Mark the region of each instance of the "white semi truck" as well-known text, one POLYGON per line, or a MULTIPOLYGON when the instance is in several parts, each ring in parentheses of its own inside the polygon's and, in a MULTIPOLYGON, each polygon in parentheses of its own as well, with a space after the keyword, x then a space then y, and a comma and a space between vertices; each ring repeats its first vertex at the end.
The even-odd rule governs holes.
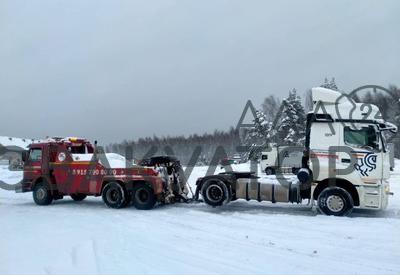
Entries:
POLYGON ((304 148, 302 147, 298 147, 280 146, 276 144, 269 144, 268 150, 261 152, 261 159, 260 163, 261 169, 264 172, 268 175, 272 175, 277 173, 290 173, 297 174, 301 167, 302 160, 304 148))
POLYGON ((388 204, 388 197, 391 193, 388 180, 390 175, 390 159, 384 132, 397 133, 397 128, 393 125, 386 122, 381 118, 379 109, 374 105, 368 105, 356 102, 339 92, 319 87, 312 89, 312 94, 314 105, 313 111, 308 114, 307 118, 305 151, 302 160, 301 168, 297 175, 297 180, 290 182, 283 181, 279 184, 265 183, 261 181, 251 172, 228 172, 197 179, 196 199, 201 195, 206 203, 214 207, 223 205, 233 200, 240 199, 264 201, 301 203, 305 199, 309 199, 313 205, 316 204, 320 212, 329 215, 341 216, 348 215, 355 208, 377 210, 385 209, 388 204))

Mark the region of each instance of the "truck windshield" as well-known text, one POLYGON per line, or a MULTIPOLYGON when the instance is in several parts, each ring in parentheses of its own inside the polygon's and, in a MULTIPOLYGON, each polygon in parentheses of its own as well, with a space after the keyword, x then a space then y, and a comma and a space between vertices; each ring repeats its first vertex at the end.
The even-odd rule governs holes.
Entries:
POLYGON ((73 154, 84 154, 93 153, 91 152, 90 152, 89 148, 87 148, 86 144, 75 144, 77 145, 69 146, 68 145, 68 150, 73 154))
POLYGON ((363 127, 359 129, 352 129, 348 126, 347 126, 345 127, 344 128, 344 140, 347 145, 352 146, 366 148, 379 149, 379 137, 374 127, 370 126, 366 127, 363 127))
POLYGON ((40 149, 34 148, 33 150, 32 148, 29 154, 29 161, 35 162, 43 160, 42 159, 42 150, 40 149))

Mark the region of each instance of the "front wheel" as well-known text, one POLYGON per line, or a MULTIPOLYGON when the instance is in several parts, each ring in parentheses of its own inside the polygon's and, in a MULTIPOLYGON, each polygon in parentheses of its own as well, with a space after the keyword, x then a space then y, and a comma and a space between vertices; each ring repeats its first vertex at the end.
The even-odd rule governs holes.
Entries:
POLYGON ((143 210, 149 210, 153 208, 156 203, 156 197, 153 190, 148 184, 144 183, 134 183, 134 186, 132 192, 132 196, 133 204, 136 209, 143 210))
POLYGON ((318 197, 318 207, 319 211, 326 215, 341 216, 345 216, 349 215, 352 211, 354 207, 354 203, 352 198, 350 194, 345 189, 338 187, 328 187, 322 191, 318 197))
POLYGON ((36 184, 33 190, 33 199, 36 204, 42 206, 49 205, 52 203, 53 199, 50 188, 48 184, 44 182, 43 182, 36 184))

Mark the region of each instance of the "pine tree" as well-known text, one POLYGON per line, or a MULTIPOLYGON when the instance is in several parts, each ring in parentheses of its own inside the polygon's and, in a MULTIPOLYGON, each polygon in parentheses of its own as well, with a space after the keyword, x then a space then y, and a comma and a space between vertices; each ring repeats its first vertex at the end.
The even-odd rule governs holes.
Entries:
POLYGON ((333 90, 338 91, 338 88, 336 84, 334 76, 333 78, 332 76, 331 81, 328 81, 328 78, 326 77, 325 76, 324 83, 319 86, 321 87, 333 90))
POLYGON ((263 102, 262 107, 263 112, 268 120, 273 121, 279 110, 279 108, 281 104, 281 100, 273 95, 269 95, 271 96, 266 97, 263 102))
POLYGON ((287 98, 283 100, 282 104, 283 106, 280 120, 277 126, 278 136, 280 141, 287 145, 303 145, 305 138, 305 129, 306 115, 303 107, 301 103, 301 100, 294 88, 289 94, 287 98))
POLYGON ((329 84, 329 88, 333 90, 338 91, 338 88, 335 81, 335 78, 333 77, 330 82, 329 84))
POLYGON ((250 151, 248 157, 250 159, 257 159, 261 153, 264 147, 269 143, 274 136, 275 132, 272 128, 273 123, 269 120, 267 115, 261 110, 257 110, 255 119, 253 121, 255 126, 249 130, 246 135, 245 143, 250 146, 250 151))
POLYGON ((324 83, 320 85, 320 87, 327 88, 329 88, 329 84, 327 76, 326 78, 325 76, 324 83))

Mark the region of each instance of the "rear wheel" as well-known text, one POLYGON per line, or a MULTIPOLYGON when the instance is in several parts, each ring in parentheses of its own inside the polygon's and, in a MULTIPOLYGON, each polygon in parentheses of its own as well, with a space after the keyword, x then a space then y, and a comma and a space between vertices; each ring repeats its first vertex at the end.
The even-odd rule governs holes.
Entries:
POLYGON ((318 207, 319 211, 327 215, 340 216, 345 216, 349 215, 352 211, 354 206, 353 200, 350 194, 345 189, 338 187, 330 187, 325 189, 324 189, 318 197, 318 207))
POLYGON ((116 209, 122 208, 125 206, 126 200, 126 196, 124 188, 118 183, 116 182, 109 182, 104 188, 102 194, 102 198, 104 202, 108 207, 116 209))
POLYGON ((70 195, 73 200, 76 201, 83 201, 87 196, 83 194, 72 194, 70 195))
POLYGON ((52 196, 49 184, 46 183, 46 182, 43 182, 36 184, 33 190, 33 198, 34 202, 38 205, 47 205, 51 204, 53 200, 53 196, 52 196))
POLYGON ((149 210, 153 208, 156 203, 156 197, 153 190, 148 184, 144 183, 135 183, 132 191, 132 195, 133 205, 134 205, 136 209, 143 210, 149 210))

